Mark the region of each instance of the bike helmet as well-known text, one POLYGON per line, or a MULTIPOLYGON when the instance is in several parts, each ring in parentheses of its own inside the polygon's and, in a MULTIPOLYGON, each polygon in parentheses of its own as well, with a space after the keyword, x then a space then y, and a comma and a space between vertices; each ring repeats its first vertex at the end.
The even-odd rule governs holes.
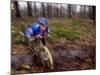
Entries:
POLYGON ((44 17, 43 19, 42 17, 38 19, 37 22, 38 23, 41 25, 46 26, 47 28, 48 24, 48 22, 44 17))

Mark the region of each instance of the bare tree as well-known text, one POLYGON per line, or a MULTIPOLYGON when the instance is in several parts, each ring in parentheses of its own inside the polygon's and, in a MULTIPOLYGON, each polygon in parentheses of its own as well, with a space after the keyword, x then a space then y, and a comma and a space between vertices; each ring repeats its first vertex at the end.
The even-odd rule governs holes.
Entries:
POLYGON ((76 13, 76 5, 71 5, 72 7, 71 6, 72 10, 71 8, 72 15, 72 18, 76 18, 77 14, 76 13))
POLYGON ((37 9, 36 2, 34 2, 34 11, 35 17, 38 17, 37 13, 37 9))
POLYGON ((51 4, 47 3, 47 14, 49 18, 51 17, 50 14, 50 5, 51 4))
POLYGON ((68 4, 68 17, 71 18, 72 17, 71 14, 71 4, 68 4))
POLYGON ((14 18, 15 16, 15 11, 14 8, 15 10, 14 6, 14 2, 12 0, 11 5, 11 17, 14 18))
POLYGON ((14 1, 14 5, 16 12, 17 13, 15 13, 17 17, 20 17, 21 16, 20 13, 18 2, 19 1, 14 1))
POLYGON ((95 20, 96 12, 96 7, 94 6, 92 6, 92 15, 91 15, 93 20, 95 20))
POLYGON ((58 8, 58 2, 56 5, 56 14, 58 19, 59 16, 58 11, 59 13, 58 8))
POLYGON ((62 4, 60 4, 60 19, 62 16, 62 4))
POLYGON ((94 21, 94 25, 96 25, 96 6, 92 6, 92 18, 94 21))
POLYGON ((32 16, 32 9, 31 2, 27 1, 28 12, 28 16, 32 16))
POLYGON ((83 8, 83 18, 86 18, 86 5, 84 5, 83 8))
POLYGON ((45 10, 46 12, 45 8, 44 3, 41 3, 42 7, 42 16, 46 17, 45 10))
POLYGON ((85 12, 84 8, 85 10, 84 5, 81 5, 80 8, 80 18, 84 18, 84 13, 85 15, 84 11, 85 12))

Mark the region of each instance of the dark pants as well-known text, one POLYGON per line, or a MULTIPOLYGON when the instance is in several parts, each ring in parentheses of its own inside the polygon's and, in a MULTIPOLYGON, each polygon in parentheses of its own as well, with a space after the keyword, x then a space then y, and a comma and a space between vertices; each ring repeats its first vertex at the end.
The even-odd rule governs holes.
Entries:
POLYGON ((44 36, 41 40, 43 44, 43 45, 47 45, 46 44, 44 36))

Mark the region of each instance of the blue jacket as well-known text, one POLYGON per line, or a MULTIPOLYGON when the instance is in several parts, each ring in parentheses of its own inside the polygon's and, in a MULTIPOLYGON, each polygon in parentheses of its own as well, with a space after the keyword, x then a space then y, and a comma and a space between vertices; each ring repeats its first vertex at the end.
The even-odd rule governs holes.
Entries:
POLYGON ((24 35, 27 37, 31 37, 33 35, 34 36, 39 35, 44 36, 42 35, 46 32, 47 34, 48 30, 48 27, 46 27, 46 28, 42 33, 40 30, 39 24, 36 22, 34 23, 29 27, 26 28, 24 32, 24 35))

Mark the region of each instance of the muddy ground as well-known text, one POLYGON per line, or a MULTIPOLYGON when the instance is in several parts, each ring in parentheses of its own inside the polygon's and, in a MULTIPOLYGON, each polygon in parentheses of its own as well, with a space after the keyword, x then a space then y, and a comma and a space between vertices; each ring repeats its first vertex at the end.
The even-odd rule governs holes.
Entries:
POLYGON ((80 70, 95 69, 95 46, 91 45, 87 46, 89 45, 84 45, 80 46, 76 44, 71 43, 69 44, 66 43, 62 44, 56 43, 58 44, 56 44, 51 47, 52 46, 48 46, 52 54, 54 62, 54 69, 52 70, 45 68, 41 65, 41 62, 37 62, 37 60, 34 54, 35 53, 30 52, 31 48, 27 46, 23 45, 14 45, 13 47, 16 51, 13 52, 12 50, 12 57, 11 55, 12 62, 11 60, 12 65, 11 63, 12 68, 12 72, 17 73, 33 73, 48 72, 63 71, 69 71, 80 70), (23 67, 22 68, 23 63, 25 66, 23 67), (26 65, 30 66, 26 68, 26 66, 26 65))

